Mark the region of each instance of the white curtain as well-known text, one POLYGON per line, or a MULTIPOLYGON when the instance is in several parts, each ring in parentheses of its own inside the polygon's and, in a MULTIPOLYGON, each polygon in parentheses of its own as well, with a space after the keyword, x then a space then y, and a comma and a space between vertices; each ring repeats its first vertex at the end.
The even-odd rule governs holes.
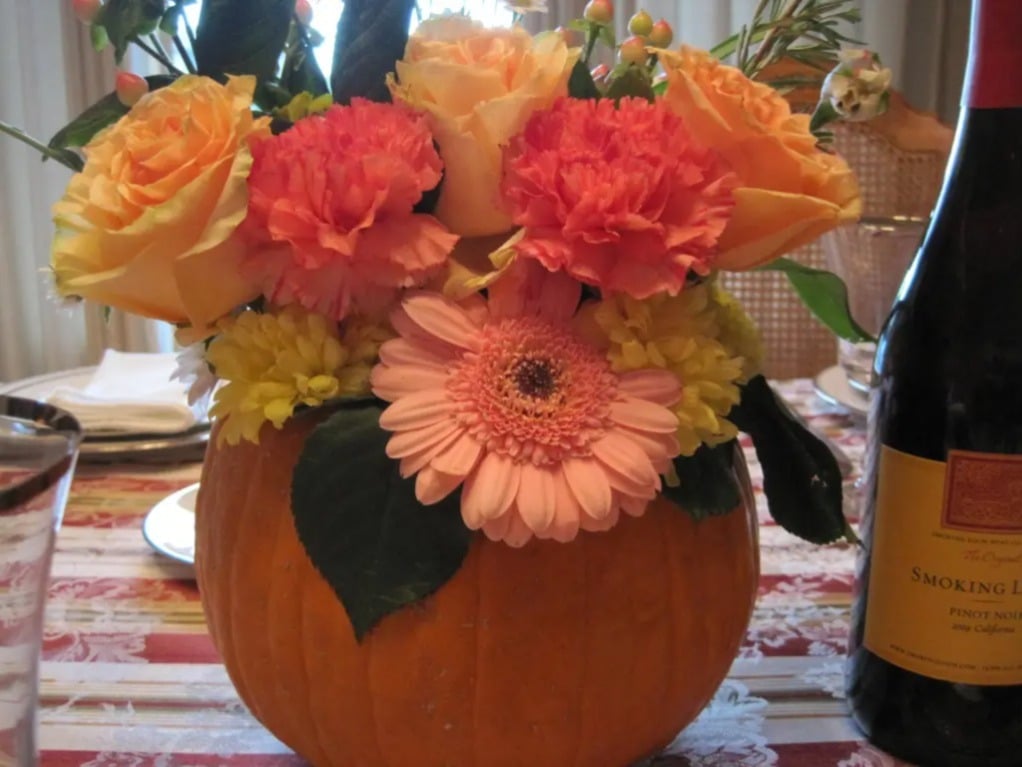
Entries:
MULTIPOLYGON (((61 195, 71 171, 53 161, 41 162, 36 151, 8 137, 0 136, 0 381, 9 381, 43 372, 96 363, 106 347, 132 351, 169 350, 173 346, 171 327, 113 311, 107 319, 100 308, 89 304, 69 305, 55 297, 47 269, 52 231, 50 208, 61 195)), ((5 10, 5 22, 0 27, 0 61, 7 76, 0 78, 0 119, 44 141, 77 114, 112 89, 115 70, 110 52, 98 56, 89 45, 87 28, 74 18, 69 2, 23 2, 19 0, 0 0, 0 9, 5 10)), ((124 66, 145 73, 149 62, 130 59, 124 66)))
MULTIPOLYGON (((53 162, 41 163, 34 150, 0 135, 0 381, 96 362, 105 346, 130 350, 170 349, 172 341, 168 326, 114 314, 106 321, 95 306, 65 308, 52 295, 46 270, 51 233, 50 206, 60 197, 69 172, 53 162)), ((88 43, 87 29, 73 18, 67 0, 0 0, 5 22, 0 27, 0 101, 0 118, 44 139, 111 88, 114 72, 111 57, 95 55, 88 43)), ((936 111, 947 123, 955 120, 968 25, 968 3, 963 0, 857 0, 864 19, 848 32, 876 49, 895 73, 896 84, 917 107, 936 111)), ((676 29, 676 38, 698 46, 709 47, 735 31, 751 14, 757 0, 616 0, 621 35, 627 19, 638 7, 645 7, 655 18, 666 17, 676 29)), ((549 0, 550 13, 530 17, 529 24, 550 28, 579 16, 586 0, 549 0)), ((480 4, 491 12, 494 0, 464 0, 466 9, 480 4)), ((142 59, 127 64, 133 71, 144 72, 142 59)), ((462 5, 453 2, 435 2, 436 8, 462 5)))

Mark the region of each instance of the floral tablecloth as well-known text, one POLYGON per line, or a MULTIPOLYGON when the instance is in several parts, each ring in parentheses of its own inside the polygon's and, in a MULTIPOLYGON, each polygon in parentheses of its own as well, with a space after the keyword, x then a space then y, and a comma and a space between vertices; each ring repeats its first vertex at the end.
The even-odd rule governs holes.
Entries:
MULTIPOLYGON (((160 498, 198 479, 199 464, 158 467, 123 464, 79 467, 57 546, 48 606, 41 678, 40 746, 43 766, 161 767, 211 765, 292 766, 304 763, 258 724, 241 705, 208 635, 191 569, 163 558, 146 545, 139 530, 144 515, 160 498)), ((819 548, 799 541, 767 521, 762 505, 762 576, 756 610, 744 644, 729 677, 703 715, 682 734, 659 764, 672 767, 779 766, 784 767, 888 767, 899 763, 862 744, 847 715, 842 692, 842 658, 846 642, 854 552, 846 545, 819 548)), ((780 392, 859 464, 865 437, 861 422, 816 398, 809 380, 779 383, 780 392)), ((757 488, 761 472, 750 448, 750 469, 757 488)))

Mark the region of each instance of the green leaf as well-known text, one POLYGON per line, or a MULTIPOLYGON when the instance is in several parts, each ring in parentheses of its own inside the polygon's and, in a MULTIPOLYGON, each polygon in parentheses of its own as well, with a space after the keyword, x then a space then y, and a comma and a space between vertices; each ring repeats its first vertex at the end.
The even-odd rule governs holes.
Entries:
POLYGON ((390 101, 390 95, 386 83, 386 75, 394 70, 394 63, 403 57, 407 40, 411 15, 417 0, 347 0, 338 24, 331 80, 331 88, 335 104, 348 104, 353 97, 361 97, 376 101, 390 101))
POLYGON ((329 92, 329 87, 314 55, 311 45, 302 39, 289 51, 285 59, 281 75, 281 80, 287 90, 292 94, 308 92, 318 96, 329 92))
POLYGON ((678 456, 673 463, 675 472, 679 481, 677 485, 664 484, 662 495, 680 506, 697 519, 729 513, 737 507, 741 499, 741 491, 733 468, 735 451, 739 449, 735 440, 716 446, 702 445, 692 457, 678 456))
POLYGON ((805 305, 824 325, 841 338, 853 342, 874 341, 875 339, 854 320, 849 309, 847 288, 842 280, 836 275, 828 271, 812 268, 787 258, 779 258, 759 268, 763 270, 779 271, 785 274, 805 305))
POLYGON ((161 32, 171 37, 177 34, 178 27, 181 16, 184 11, 183 5, 175 5, 165 11, 159 23, 159 28, 161 32))
POLYGON ((840 118, 840 115, 829 100, 823 100, 817 106, 812 115, 809 128, 811 132, 815 134, 827 124, 840 118))
POLYGON ((383 405, 374 400, 351 401, 323 422, 309 435, 294 471, 291 498, 296 530, 310 559, 343 603, 359 641, 383 617, 427 597, 450 579, 461 566, 472 536, 460 516, 460 493, 454 493, 435 505, 423 506, 415 499, 414 480, 401 478, 397 463, 384 453, 389 436, 378 424, 383 405))
POLYGON ((617 101, 625 97, 637 97, 652 102, 656 99, 649 74, 644 68, 632 65, 626 68, 612 80, 607 92, 607 96, 617 101))
POLYGON ((93 22, 93 27, 102 27, 114 47, 115 62, 120 63, 129 45, 133 38, 149 34, 156 29, 164 13, 164 0, 106 0, 93 22))
MULTIPOLYGON (((99 131, 113 123, 129 111, 118 99, 116 93, 110 93, 92 105, 53 136, 48 143, 49 148, 58 149, 85 146, 99 131)), ((158 75, 145 78, 151 91, 161 88, 173 82, 176 78, 168 75, 158 75)))
POLYGON ((602 96, 594 81, 589 69, 583 61, 579 60, 573 67, 568 84, 568 95, 573 98, 580 99, 597 99, 602 96))
POLYGON ((104 27, 95 25, 90 25, 90 39, 92 47, 96 52, 100 52, 106 49, 110 41, 106 31, 104 27))
POLYGON ((615 33, 612 27, 608 25, 599 25, 598 39, 612 50, 616 48, 616 40, 615 33))
POLYGON ((223 81, 229 75, 253 75, 261 82, 273 77, 277 73, 278 61, 286 40, 294 7, 294 0, 204 0, 197 29, 194 52, 198 73, 223 81))
POLYGON ((834 456, 823 442, 809 431, 790 411, 762 376, 756 376, 743 387, 740 404, 731 410, 729 418, 752 439, 763 472, 765 493, 770 513, 774 520, 786 530, 802 539, 815 543, 829 543, 839 539, 856 540, 843 514, 842 501, 842 477, 834 456))
POLYGON ((38 152, 42 155, 41 160, 53 159, 68 168, 75 172, 81 171, 85 165, 81 156, 69 149, 55 149, 44 144, 34 138, 21 129, 0 120, 0 134, 7 135, 25 144, 38 152))

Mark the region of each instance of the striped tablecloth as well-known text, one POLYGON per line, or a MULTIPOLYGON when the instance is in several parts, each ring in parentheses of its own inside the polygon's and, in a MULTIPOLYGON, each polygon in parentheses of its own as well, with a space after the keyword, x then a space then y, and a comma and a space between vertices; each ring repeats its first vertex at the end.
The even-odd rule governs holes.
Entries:
MULTIPOLYGON (((225 672, 207 632, 191 568, 162 558, 146 545, 140 531, 143 515, 161 498, 198 479, 199 465, 153 467, 125 465, 79 467, 54 559, 41 671, 40 743, 43 766, 156 767, 211 765, 290 766, 304 764, 246 712, 225 672)), ((854 553, 848 546, 817 547, 798 541, 768 521, 761 506, 763 571, 756 610, 739 657, 710 707, 677 739, 663 765, 685 766, 888 767, 898 763, 862 744, 847 716, 842 691, 842 658, 846 642, 854 553)), ((817 399, 808 380, 780 384, 782 393, 858 462, 865 442, 861 424, 817 399)), ((761 475, 754 454, 747 450, 756 489, 761 475)))

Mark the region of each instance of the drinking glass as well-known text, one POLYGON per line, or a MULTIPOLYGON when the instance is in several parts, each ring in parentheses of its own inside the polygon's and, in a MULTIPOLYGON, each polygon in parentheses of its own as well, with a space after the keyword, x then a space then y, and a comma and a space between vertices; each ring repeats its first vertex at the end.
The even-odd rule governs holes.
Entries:
MULTIPOLYGON (((840 277, 847 287, 851 315, 862 328, 874 337, 878 335, 892 307, 901 281, 911 262, 926 226, 926 218, 896 217, 865 217, 855 223, 840 227, 824 235, 822 241, 829 269, 840 277)), ((869 391, 875 347, 873 342, 854 343, 840 338, 838 352, 839 362, 852 386, 865 394, 869 391)))
POLYGON ((45 600, 55 536, 61 522, 81 439, 79 423, 66 412, 38 402, 0 395, 0 767, 29 767, 37 764, 36 719, 38 704, 38 673, 45 600))

